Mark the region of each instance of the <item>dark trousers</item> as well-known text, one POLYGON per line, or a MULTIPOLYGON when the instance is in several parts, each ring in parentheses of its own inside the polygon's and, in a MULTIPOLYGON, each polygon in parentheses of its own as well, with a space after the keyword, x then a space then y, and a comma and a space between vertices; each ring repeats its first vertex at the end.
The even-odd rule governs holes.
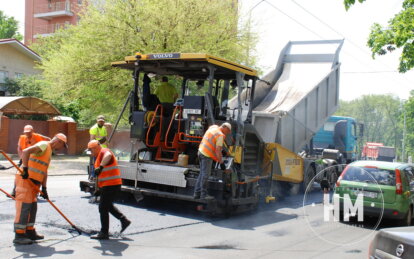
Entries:
POLYGON ((114 200, 121 191, 121 185, 116 185, 114 186, 106 186, 101 188, 101 195, 100 199, 99 208, 101 223, 101 232, 105 234, 108 234, 109 230, 109 213, 110 213, 116 218, 120 220, 126 217, 113 205, 114 200))
POLYGON ((213 161, 212 159, 203 155, 199 152, 198 155, 200 163, 200 173, 199 173, 195 187, 195 194, 200 194, 201 197, 208 195, 207 190, 207 186, 209 175, 210 177, 213 161))

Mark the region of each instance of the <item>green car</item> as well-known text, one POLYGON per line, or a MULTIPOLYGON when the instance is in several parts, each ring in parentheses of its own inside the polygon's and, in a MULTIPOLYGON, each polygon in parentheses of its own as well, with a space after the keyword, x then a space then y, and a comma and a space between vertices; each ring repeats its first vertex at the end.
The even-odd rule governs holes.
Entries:
POLYGON ((402 226, 411 225, 413 215, 414 193, 414 166, 410 164, 393 162, 371 161, 367 160, 365 161, 357 161, 350 164, 346 167, 338 179, 334 193, 339 200, 340 204, 339 211, 340 209, 341 221, 344 211, 344 203, 349 203, 349 199, 354 206, 358 197, 363 203, 363 215, 380 217, 383 210, 383 218, 397 219, 402 226))

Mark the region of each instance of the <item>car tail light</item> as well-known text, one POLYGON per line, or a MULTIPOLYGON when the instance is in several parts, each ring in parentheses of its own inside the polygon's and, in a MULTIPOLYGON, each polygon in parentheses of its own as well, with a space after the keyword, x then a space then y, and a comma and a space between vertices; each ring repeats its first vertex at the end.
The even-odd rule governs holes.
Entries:
POLYGON ((340 182, 343 178, 343 177, 348 169, 348 165, 343 171, 339 177, 338 178, 336 182, 336 187, 339 187, 340 186, 340 182))
POLYGON ((399 169, 397 169, 395 170, 396 178, 396 194, 400 194, 401 196, 402 192, 402 188, 401 173, 399 169))

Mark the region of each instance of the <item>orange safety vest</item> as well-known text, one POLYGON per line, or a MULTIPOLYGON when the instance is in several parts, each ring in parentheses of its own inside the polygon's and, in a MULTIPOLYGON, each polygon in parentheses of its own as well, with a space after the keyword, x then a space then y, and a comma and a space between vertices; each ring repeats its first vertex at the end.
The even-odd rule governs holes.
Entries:
POLYGON ((47 147, 43 154, 42 153, 40 156, 36 156, 38 155, 32 153, 29 158, 28 164, 28 168, 29 178, 33 179, 41 183, 42 183, 44 178, 47 176, 47 172, 50 162, 52 153, 52 149, 50 143, 48 143, 47 147))
POLYGON ((34 133, 32 134, 32 138, 29 140, 26 135, 21 135, 19 139, 19 145, 21 149, 22 150, 23 150, 28 147, 32 146, 37 143, 41 141, 47 141, 47 139, 44 139, 41 135, 34 133))
POLYGON ((106 148, 102 148, 96 159, 95 164, 95 168, 99 167, 103 158, 105 153, 108 151, 111 153, 112 157, 110 164, 104 166, 102 172, 99 174, 98 179, 98 187, 101 188, 105 186, 109 186, 120 185, 122 184, 121 174, 118 165, 117 161, 114 155, 110 149, 106 148))
POLYGON ((217 125, 211 125, 204 135, 199 147, 199 151, 203 154, 206 155, 212 159, 217 162, 219 162, 217 157, 216 156, 216 143, 217 139, 221 136, 224 138, 225 135, 223 134, 217 125))

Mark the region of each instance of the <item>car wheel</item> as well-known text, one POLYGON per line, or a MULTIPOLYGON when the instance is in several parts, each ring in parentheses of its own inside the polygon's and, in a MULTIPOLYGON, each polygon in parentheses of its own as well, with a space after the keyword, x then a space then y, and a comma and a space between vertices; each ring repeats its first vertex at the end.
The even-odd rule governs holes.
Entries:
POLYGON ((412 222, 412 208, 410 205, 410 207, 404 218, 404 219, 401 220, 401 225, 404 226, 411 226, 412 222))

